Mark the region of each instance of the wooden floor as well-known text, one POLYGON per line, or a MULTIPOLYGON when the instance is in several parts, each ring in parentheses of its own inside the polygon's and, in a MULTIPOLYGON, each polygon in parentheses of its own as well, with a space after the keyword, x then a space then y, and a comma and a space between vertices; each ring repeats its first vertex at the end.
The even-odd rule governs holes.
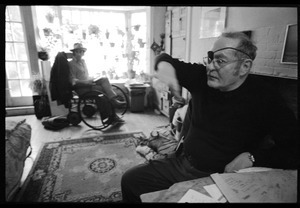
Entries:
POLYGON ((126 112, 123 118, 125 121, 125 123, 119 126, 109 127, 103 131, 94 130, 87 126, 82 122, 77 126, 70 126, 58 131, 46 130, 43 126, 40 119, 39 121, 35 115, 28 115, 20 116, 6 117, 6 119, 18 121, 25 119, 27 123, 31 126, 32 130, 31 141, 32 148, 33 148, 31 156, 32 159, 26 159, 25 166, 23 175, 21 183, 23 183, 28 175, 31 168, 43 144, 46 142, 58 141, 66 139, 74 139, 79 138, 85 136, 91 136, 97 134, 106 134, 110 133, 123 132, 142 131, 148 137, 151 131, 156 127, 167 125, 169 124, 169 118, 161 114, 155 112, 151 110, 147 110, 147 111, 139 113, 126 112))

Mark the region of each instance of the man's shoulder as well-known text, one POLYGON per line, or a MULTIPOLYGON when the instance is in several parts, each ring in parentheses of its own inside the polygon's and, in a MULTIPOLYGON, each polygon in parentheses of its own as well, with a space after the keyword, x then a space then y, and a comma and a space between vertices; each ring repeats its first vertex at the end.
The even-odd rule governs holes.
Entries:
POLYGON ((249 76, 247 78, 250 85, 256 88, 258 88, 262 90, 263 89, 270 89, 271 87, 271 83, 267 82, 264 78, 263 76, 253 74, 249 74, 249 76))
POLYGON ((266 101, 267 97, 281 96, 276 86, 273 85, 271 81, 266 80, 266 78, 258 75, 252 75, 252 73, 250 77, 250 74, 247 79, 248 79, 248 88, 257 96, 265 97, 264 98, 266 101))

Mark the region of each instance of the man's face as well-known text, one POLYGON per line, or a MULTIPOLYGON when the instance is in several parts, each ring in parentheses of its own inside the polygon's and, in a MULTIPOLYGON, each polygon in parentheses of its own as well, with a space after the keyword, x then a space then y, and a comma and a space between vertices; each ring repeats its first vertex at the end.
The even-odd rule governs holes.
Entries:
POLYGON ((228 47, 236 48, 240 40, 236 40, 222 37, 215 42, 211 51, 215 52, 213 55, 213 61, 206 66, 207 74, 207 84, 211 87, 217 89, 221 91, 230 91, 235 89, 240 86, 243 81, 240 77, 240 70, 241 62, 238 58, 234 56, 235 50, 229 49, 219 50, 223 48, 228 47))
POLYGON ((85 51, 83 50, 76 50, 75 52, 75 56, 77 60, 80 60, 84 55, 85 51))

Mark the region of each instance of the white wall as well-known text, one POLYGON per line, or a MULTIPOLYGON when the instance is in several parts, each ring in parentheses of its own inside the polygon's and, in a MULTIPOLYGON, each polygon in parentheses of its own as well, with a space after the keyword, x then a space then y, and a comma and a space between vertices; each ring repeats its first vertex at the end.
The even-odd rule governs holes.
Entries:
MULTIPOLYGON (((283 64, 280 63, 286 28, 287 24, 297 23, 297 8, 295 7, 238 7, 227 7, 226 29, 235 31, 252 30, 252 38, 258 47, 257 55, 252 72, 264 75, 276 76, 289 78, 293 77, 297 77, 297 65, 283 64)), ((212 45, 217 38, 211 38, 199 39, 199 34, 201 11, 201 7, 192 7, 192 14, 191 45, 190 52, 191 56, 189 61, 194 62, 202 62, 202 57, 206 56, 206 52, 211 49, 212 45)))

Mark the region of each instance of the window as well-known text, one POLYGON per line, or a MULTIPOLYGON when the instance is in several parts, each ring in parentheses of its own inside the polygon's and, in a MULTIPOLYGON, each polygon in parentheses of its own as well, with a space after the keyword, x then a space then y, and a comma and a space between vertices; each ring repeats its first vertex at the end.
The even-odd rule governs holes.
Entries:
POLYGON ((7 6, 5 16, 5 49, 6 47, 5 56, 5 64, 8 92, 10 98, 16 97, 31 96, 32 92, 30 88, 30 67, 28 59, 28 54, 25 39, 23 25, 21 17, 20 12, 19 6, 7 6))
POLYGON ((131 18, 131 31, 133 35, 132 44, 132 50, 136 52, 137 59, 133 64, 133 68, 136 72, 140 74, 144 72, 145 72, 146 64, 146 48, 145 46, 147 37, 146 36, 146 28, 147 30, 146 21, 146 13, 144 12, 138 12, 136 13, 132 13, 131 18))
POLYGON ((70 52, 75 42, 81 42, 87 49, 84 58, 86 61, 90 76, 106 76, 111 79, 115 80, 128 78, 128 69, 136 70, 137 74, 141 74, 146 71, 146 11, 144 10, 138 12, 118 11, 117 10, 111 11, 101 9, 101 6, 95 6, 91 8, 75 6, 36 6, 37 20, 40 38, 39 43, 40 47, 46 47, 50 52, 50 61, 53 63, 56 54, 60 51, 70 52))

